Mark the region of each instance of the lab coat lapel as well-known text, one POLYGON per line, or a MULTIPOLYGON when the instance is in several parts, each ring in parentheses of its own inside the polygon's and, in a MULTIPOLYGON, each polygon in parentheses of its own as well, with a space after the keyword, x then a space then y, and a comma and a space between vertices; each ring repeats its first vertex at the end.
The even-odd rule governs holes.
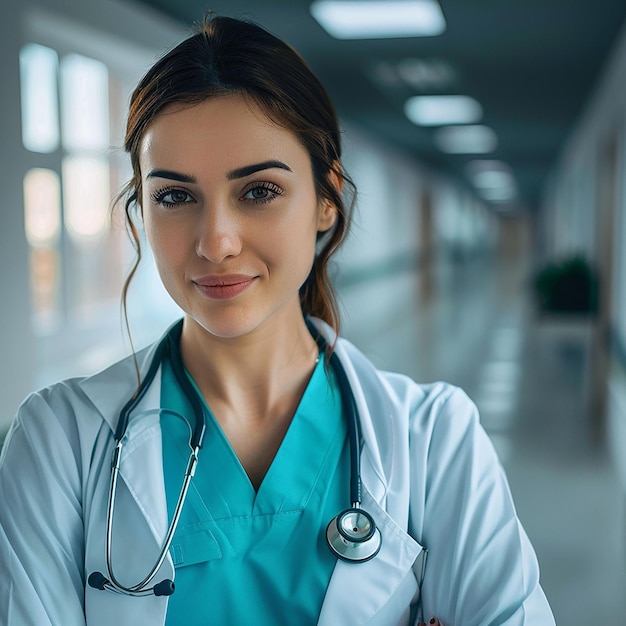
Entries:
MULTIPOLYGON (((145 520, 158 546, 162 544, 168 524, 163 475, 163 457, 159 415, 154 410, 160 408, 161 390, 161 378, 159 372, 132 414, 124 440, 118 486, 120 505, 116 505, 115 518, 130 519, 139 512, 145 520), (136 504, 138 510, 126 511, 129 506, 135 509, 131 502, 136 504), (131 498, 124 493, 126 487, 131 498)), ((131 357, 107 370, 82 381, 81 387, 112 431, 110 448, 105 454, 113 454, 113 433, 117 427, 120 410, 136 390, 135 366, 131 357)), ((154 357, 157 343, 136 355, 142 381, 154 357)))
MULTIPOLYGON (((160 407, 160 371, 131 416, 125 437, 120 469, 120 476, 146 520, 159 546, 167 530, 167 513, 163 477, 161 432, 158 413, 145 413, 160 407)), ((129 357, 124 361, 111 367, 104 375, 100 373, 83 381, 81 387, 114 433, 121 409, 136 390, 136 374, 133 360, 129 357)), ((154 356, 158 343, 138 353, 137 358, 141 379, 143 380, 154 356)))
MULTIPOLYGON (((417 600, 418 586, 412 567, 423 549, 389 514, 383 507, 388 497, 388 479, 394 460, 394 439, 392 430, 389 426, 392 418, 385 394, 376 391, 381 386, 374 369, 366 360, 361 368, 339 342, 335 349, 349 380, 358 410, 363 444, 361 456, 362 507, 373 516, 382 536, 381 550, 373 559, 364 563, 338 561, 330 581, 318 622, 318 626, 333 626, 337 624, 384 626, 408 623, 410 602, 417 600)), ((317 327, 330 341, 333 337, 333 331, 323 323, 316 320, 317 327)))
MULTIPOLYGON (((137 385, 137 377, 134 359, 130 356, 120 362, 114 364, 108 368, 85 379, 78 383, 80 387, 98 411, 103 419, 115 433, 120 412, 122 408, 135 392, 137 385)), ((143 380, 154 357, 158 343, 157 342, 139 352, 136 356, 141 380, 143 380)))
MULTIPOLYGON (((144 578, 155 563, 167 529, 167 512, 163 480, 161 431, 157 413, 147 414, 141 412, 158 408, 160 404, 160 374, 156 378, 133 413, 123 448, 117 493, 112 538, 112 561, 115 573, 123 584, 135 584, 144 578)), ((101 453, 102 460, 92 466, 108 469, 113 447, 113 436, 121 408, 136 390, 136 376, 132 358, 115 365, 106 372, 82 381, 81 387, 106 425, 100 425, 112 430, 101 453)), ((87 585, 85 603, 87 623, 97 626, 114 623, 120 626, 143 623, 164 624, 167 600, 150 595, 143 597, 130 597, 93 589, 87 585)), ((103 469, 96 485, 89 517, 86 521, 86 575, 93 571, 104 571, 106 517, 110 472, 103 469)), ((143 377, 155 353, 153 346, 137 355, 140 371, 143 377)), ((175 576, 171 559, 168 554, 165 562, 154 579, 158 581, 175 576)))
MULTIPOLYGON (((365 489, 363 495, 363 508, 373 515, 382 536, 381 550, 372 560, 363 563, 337 562, 328 587, 318 622, 318 626, 334 626, 338 624, 349 624, 353 626, 377 623, 376 617, 398 591, 402 597, 397 597, 397 605, 389 608, 391 614, 400 616, 407 615, 408 607, 417 589, 417 584, 412 577, 412 567, 423 548, 400 528, 377 503, 365 489)), ((390 623, 387 616, 380 624, 397 624, 399 620, 390 623)))
POLYGON ((159 413, 154 411, 160 407, 160 374, 158 374, 150 388, 133 413, 125 436, 120 468, 120 475, 145 518, 158 544, 162 543, 164 537, 167 532, 168 522, 163 475, 162 439, 159 413))

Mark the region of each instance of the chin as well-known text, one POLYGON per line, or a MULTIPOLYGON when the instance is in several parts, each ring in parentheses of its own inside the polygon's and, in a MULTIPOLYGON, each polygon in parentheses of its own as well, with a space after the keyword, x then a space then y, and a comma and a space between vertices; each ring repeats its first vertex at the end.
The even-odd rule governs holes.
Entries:
POLYGON ((225 312, 219 315, 203 316, 196 316, 190 315, 194 323, 200 327, 208 334, 213 337, 221 339, 235 339, 249 334, 262 324, 262 320, 256 319, 251 316, 243 315, 232 312, 225 312))

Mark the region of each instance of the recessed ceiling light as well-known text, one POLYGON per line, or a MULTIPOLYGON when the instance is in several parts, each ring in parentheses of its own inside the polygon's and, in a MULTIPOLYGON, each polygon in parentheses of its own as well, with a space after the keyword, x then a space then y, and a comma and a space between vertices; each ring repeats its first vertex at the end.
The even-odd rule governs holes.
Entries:
POLYGON ((479 154, 491 152, 497 147, 497 138, 494 131, 486 126, 478 125, 470 125, 468 126, 452 126, 439 129, 434 136, 434 140, 439 149, 446 153, 467 154, 479 154))
POLYGON ((403 82, 394 65, 384 61, 378 61, 370 67, 370 76, 376 84, 384 89, 403 87, 403 82))
POLYGON ((511 170, 508 164, 500 160, 488 159, 477 159, 469 162, 466 168, 467 174, 470 179, 480 172, 489 171, 501 171, 510 172, 511 170))
POLYGON ((456 77, 455 71, 450 64, 442 60, 436 59, 429 59, 407 58, 399 62, 397 66, 397 71, 399 75, 405 83, 417 91, 435 93, 442 90, 450 85, 455 81, 456 77))
POLYGON ((342 39, 392 38, 439 35, 444 32, 446 25, 439 3, 435 0, 393 0, 381 1, 317 0, 310 5, 310 12, 318 22, 332 37, 342 39))
POLYGON ((467 166, 467 173, 468 177, 476 188, 479 195, 484 199, 494 202, 509 202, 513 200, 517 197, 517 185, 513 174, 510 167, 505 162, 494 160, 473 160, 467 166))
POLYGON ((515 189, 503 188, 484 188, 477 191, 483 199, 493 202, 508 202, 512 200, 516 197, 515 189))
POLYGON ((479 121, 482 116, 482 107, 476 100, 468 96, 444 95, 442 96, 415 96, 407 100, 404 107, 405 115, 415 124, 423 126, 440 126, 450 124, 471 124, 479 121))
POLYGON ((408 87, 415 93, 422 93, 433 94, 451 90, 452 85, 456 82, 456 72, 447 62, 436 59, 426 59, 408 58, 396 63, 379 60, 371 65, 369 73, 374 82, 384 88, 399 88, 408 87))
POLYGON ((485 189, 493 189, 514 188, 514 180, 512 176, 509 172, 501 170, 486 170, 475 174, 472 180, 473 184, 478 188, 485 189))

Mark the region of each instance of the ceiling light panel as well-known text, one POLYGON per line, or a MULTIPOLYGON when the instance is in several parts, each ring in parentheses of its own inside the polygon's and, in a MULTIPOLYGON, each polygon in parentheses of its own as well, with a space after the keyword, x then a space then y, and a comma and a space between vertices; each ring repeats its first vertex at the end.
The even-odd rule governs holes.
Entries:
POLYGON ((441 151, 452 154, 480 154, 492 152, 497 146, 497 138, 495 132, 487 126, 479 125, 469 125, 467 126, 451 126, 442 128, 436 131, 434 138, 435 143, 441 151))
POLYGON ((516 199, 518 193, 516 181, 510 167, 505 162, 494 160, 474 160, 468 164, 466 169, 468 177, 471 181, 479 194, 482 198, 492 202, 510 202, 516 199))
POLYGON ((456 79, 456 74, 452 66, 444 61, 436 59, 426 59, 408 58, 399 62, 397 66, 397 71, 401 79, 409 86, 419 92, 426 92, 435 93, 444 89, 453 84, 456 79))
POLYGON ((508 202, 513 200, 516 196, 515 190, 507 188, 485 188, 478 190, 479 195, 484 199, 493 202, 508 202))
POLYGON ((473 160, 468 163, 466 167, 467 175, 471 179, 477 174, 487 171, 499 171, 510 172, 511 170, 510 166, 503 161, 491 159, 481 159, 477 160, 473 160))
POLYGON ((493 189, 514 188, 514 180, 511 174, 508 172, 500 170, 485 170, 474 175, 472 181, 477 188, 486 189, 493 189))
POLYGON ((443 96, 415 96, 406 101, 404 109, 406 115, 415 125, 426 126, 441 126, 451 124, 473 124, 481 120, 483 110, 480 104, 474 99, 468 96, 445 95, 443 96))
POLYGON ((436 0, 396 0, 374 1, 324 0, 317 0, 310 5, 310 12, 319 24, 334 38, 343 39, 394 38, 438 35, 444 32, 446 25, 441 8, 436 0))

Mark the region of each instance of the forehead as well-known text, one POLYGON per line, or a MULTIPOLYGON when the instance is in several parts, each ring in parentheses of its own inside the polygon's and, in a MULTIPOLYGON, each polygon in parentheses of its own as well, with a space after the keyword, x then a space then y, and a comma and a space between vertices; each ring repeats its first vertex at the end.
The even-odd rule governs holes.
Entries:
POLYGON ((139 157, 143 175, 148 167, 169 167, 182 169, 194 175, 200 170, 225 171, 247 164, 272 159, 291 160, 293 168, 306 167, 310 170, 310 157, 294 133, 274 123, 257 104, 242 95, 236 94, 212 98, 193 105, 172 104, 165 108, 149 125, 141 141, 139 157))

